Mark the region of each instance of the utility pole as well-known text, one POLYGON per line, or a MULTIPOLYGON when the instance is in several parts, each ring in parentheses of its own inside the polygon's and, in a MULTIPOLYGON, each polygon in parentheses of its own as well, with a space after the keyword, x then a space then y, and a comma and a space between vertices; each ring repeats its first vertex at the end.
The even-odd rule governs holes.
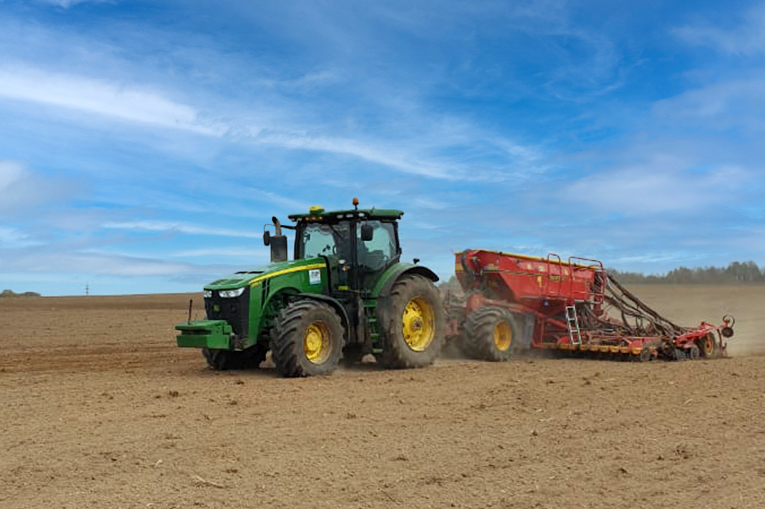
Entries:
POLYGON ((86 283, 86 289, 85 287, 86 292, 86 296, 90 295, 89 294, 89 285, 90 284, 86 283))

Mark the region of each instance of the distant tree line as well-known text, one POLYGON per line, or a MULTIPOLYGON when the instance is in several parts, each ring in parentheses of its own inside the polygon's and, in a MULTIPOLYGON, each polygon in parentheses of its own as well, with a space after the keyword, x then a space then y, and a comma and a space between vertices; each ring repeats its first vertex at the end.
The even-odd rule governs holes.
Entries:
POLYGON ((754 261, 732 262, 726 267, 699 267, 691 269, 682 266, 672 270, 664 275, 647 275, 635 272, 623 272, 613 269, 607 269, 608 273, 612 275, 620 282, 630 284, 651 283, 674 284, 720 284, 743 283, 765 283, 765 269, 761 269, 754 261))
POLYGON ((11 290, 6 289, 0 293, 0 298, 26 297, 38 297, 42 296, 39 293, 33 292, 16 293, 11 290))

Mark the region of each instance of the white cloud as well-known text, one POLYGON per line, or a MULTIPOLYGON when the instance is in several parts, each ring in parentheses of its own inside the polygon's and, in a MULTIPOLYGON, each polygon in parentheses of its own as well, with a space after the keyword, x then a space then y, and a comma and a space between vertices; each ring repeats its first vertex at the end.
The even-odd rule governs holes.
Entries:
POLYGON ((728 30, 713 26, 686 26, 675 29, 671 32, 691 45, 712 47, 729 54, 738 55, 749 55, 765 53, 765 5, 759 5, 746 12, 745 19, 740 26, 728 30))
POLYGON ((64 196, 72 193, 75 186, 73 182, 42 176, 31 170, 23 162, 8 160, 0 160, 0 214, 17 214, 28 209, 31 209, 41 204, 52 204, 64 196))
POLYGON ((464 177, 464 172, 457 168, 428 161, 420 160, 416 157, 395 148, 391 144, 381 143, 367 143, 352 139, 334 138, 319 136, 303 135, 296 133, 283 133, 263 132, 255 138, 258 142, 276 145, 287 148, 319 151, 354 156, 375 163, 394 168, 406 173, 442 179, 457 180, 464 177))
POLYGON ((439 201, 434 199, 422 197, 418 197, 412 200, 412 204, 416 206, 424 209, 437 210, 442 210, 447 208, 451 205, 443 201, 439 201))
POLYGON ((263 249, 262 244, 260 249, 254 247, 250 248, 215 248, 188 250, 176 252, 171 256, 184 258, 203 257, 211 256, 212 257, 224 256, 229 257, 245 257, 254 259, 259 262, 267 263, 269 255, 266 247, 263 249))
MULTIPOLYGON (((450 126, 448 132, 431 125, 406 141, 381 138, 373 141, 320 134, 328 126, 318 126, 318 134, 313 134, 299 125, 292 127, 273 125, 265 129, 259 125, 242 126, 242 118, 203 122, 197 108, 168 99, 162 95, 135 84, 121 84, 117 82, 16 66, 12 67, 0 67, 0 98, 34 102, 136 123, 181 130, 216 137, 235 132, 250 135, 235 141, 249 140, 257 144, 269 145, 287 149, 315 151, 354 157, 397 170, 403 173, 447 180, 484 179, 489 169, 480 171, 449 159, 441 160, 424 152, 441 150, 455 143, 469 145, 475 141, 479 128, 463 125, 458 127, 450 126)), ((535 150, 501 139, 490 141, 482 138, 481 143, 491 143, 504 152, 507 159, 526 159, 539 157, 535 150)), ((288 106, 282 116, 291 117, 288 106)), ((291 200, 287 204, 294 207, 296 201, 291 200)), ((240 111, 248 112, 246 107, 240 111)), ((270 196, 275 200, 280 197, 270 196)))
MULTIPOLYGON (((670 253, 664 252, 652 252, 634 256, 626 256, 616 257, 608 261, 609 264, 632 264, 636 263, 647 264, 651 264, 671 262, 686 262, 689 258, 687 254, 674 252, 670 253)), ((698 254, 697 259, 704 259, 704 254, 698 254)))
POLYGON ((14 183, 22 179, 26 175, 25 166, 20 162, 8 160, 0 160, 0 193, 2 193, 14 183))
POLYGON ((756 76, 743 79, 733 79, 686 91, 673 97, 654 103, 653 112, 657 118, 669 123, 687 122, 696 127, 702 126, 716 130, 724 130, 733 127, 763 127, 765 123, 762 118, 765 111, 765 76, 756 76))
POLYGON ((334 71, 322 70, 320 71, 311 71, 294 79, 282 79, 278 80, 272 79, 263 79, 261 82, 264 86, 292 92, 300 92, 311 91, 312 89, 325 87, 338 82, 339 78, 334 71))
POLYGON ((180 222, 162 221, 133 221, 131 222, 107 222, 102 225, 103 228, 142 231, 147 231, 190 234, 195 235, 227 236, 234 237, 260 238, 263 234, 245 231, 202 227, 186 224, 180 222))
POLYGON ((22 247, 37 244, 34 242, 29 240, 29 236, 26 234, 14 228, 0 226, 0 246, 7 247, 22 247))
POLYGON ((113 0, 37 0, 40 2, 53 5, 67 9, 75 5, 86 3, 93 3, 97 4, 102 3, 113 3, 113 0))
POLYGON ((711 205, 735 199, 735 193, 730 193, 745 185, 749 178, 749 173, 738 167, 724 166, 703 172, 690 171, 686 161, 673 156, 659 155, 644 163, 626 168, 593 174, 578 180, 565 187, 559 195, 561 200, 575 203, 583 209, 634 216, 658 214, 666 212, 693 212, 711 205))
POLYGON ((204 125, 198 120, 198 113, 194 108, 168 99, 154 92, 113 82, 72 75, 54 73, 32 68, 15 66, 0 68, 0 97, 7 99, 27 101, 55 106, 130 121, 190 131, 208 135, 222 135, 223 131, 220 126, 204 125))
POLYGON ((9 272, 21 272, 67 274, 96 274, 128 277, 145 276, 158 276, 182 274, 198 271, 199 267, 188 263, 162 260, 132 257, 107 253, 89 252, 52 252, 48 250, 24 250, 23 256, 18 256, 4 266, 3 270, 9 272))
POLYGON ((306 209, 306 203, 302 201, 279 195, 279 194, 250 187, 243 190, 246 195, 253 196, 280 206, 286 207, 291 210, 302 210, 306 209))

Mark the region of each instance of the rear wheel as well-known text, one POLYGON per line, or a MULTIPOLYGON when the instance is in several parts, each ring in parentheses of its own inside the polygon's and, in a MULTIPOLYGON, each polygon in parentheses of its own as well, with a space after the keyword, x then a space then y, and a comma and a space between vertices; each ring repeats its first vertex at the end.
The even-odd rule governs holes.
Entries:
POLYGON ((386 302, 380 306, 379 317, 384 336, 384 344, 382 362, 386 367, 397 368, 414 368, 430 365, 437 357, 443 345, 445 330, 445 315, 437 289, 430 280, 420 276, 413 275, 403 277, 395 283, 386 302))
POLYGON ((273 329, 271 342, 272 358, 279 372, 286 377, 294 377, 330 374, 337 368, 341 355, 344 342, 343 337, 343 327, 339 316, 329 305, 319 302, 307 300, 290 303, 280 314, 273 329))
POLYGON ((475 359, 493 361, 504 361, 509 359, 512 355, 517 334, 517 327, 511 314, 505 310, 497 307, 486 307, 477 310, 470 314, 466 320, 463 341, 463 347, 466 354, 475 359))

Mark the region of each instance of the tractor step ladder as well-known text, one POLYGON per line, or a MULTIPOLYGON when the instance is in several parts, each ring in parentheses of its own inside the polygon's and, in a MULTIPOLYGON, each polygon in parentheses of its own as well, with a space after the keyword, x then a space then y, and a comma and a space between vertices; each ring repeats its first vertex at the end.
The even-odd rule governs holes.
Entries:
POLYGON ((566 305, 566 319, 568 332, 571 345, 581 345, 581 335, 577 315, 575 306, 571 305, 566 305))

